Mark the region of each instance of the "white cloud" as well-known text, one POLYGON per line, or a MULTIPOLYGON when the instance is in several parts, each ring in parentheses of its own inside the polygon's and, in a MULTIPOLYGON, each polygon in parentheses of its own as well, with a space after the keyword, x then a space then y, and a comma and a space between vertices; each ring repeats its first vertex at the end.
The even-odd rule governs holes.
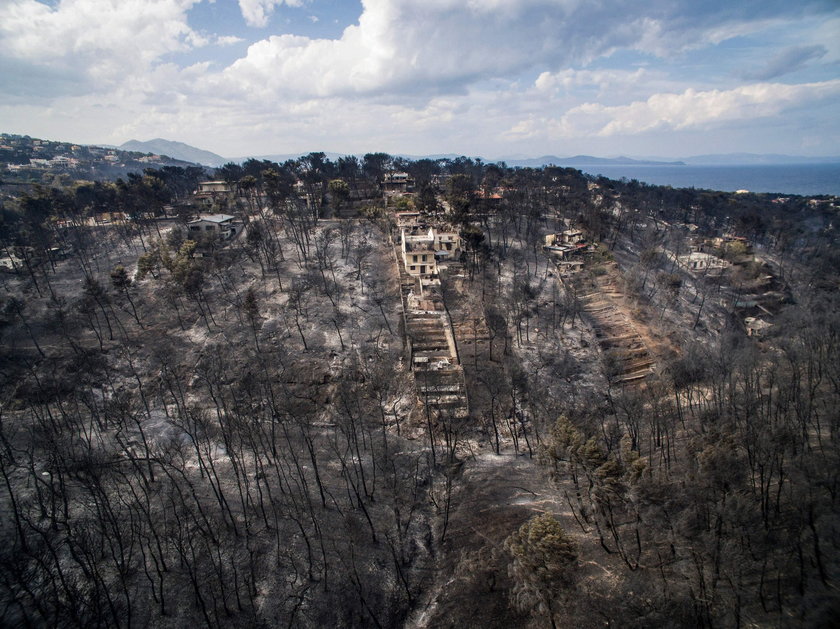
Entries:
POLYGON ((655 94, 646 101, 618 107, 602 107, 595 115, 605 115, 611 120, 598 131, 598 135, 635 134, 659 128, 680 130, 777 115, 786 110, 840 95, 840 79, 831 81, 793 85, 774 83, 765 83, 749 85, 726 91, 716 90, 698 92, 690 89, 680 94, 655 94))
POLYGON ((532 138, 542 133, 557 138, 595 136, 606 137, 636 135, 656 131, 680 131, 690 129, 708 129, 732 123, 749 121, 778 115, 786 111, 805 106, 811 106, 840 97, 840 79, 829 81, 794 85, 775 83, 762 83, 738 87, 730 90, 714 90, 700 91, 688 89, 681 93, 657 93, 644 100, 618 106, 605 106, 599 103, 585 103, 572 108, 559 117, 530 117, 519 121, 506 132, 506 137, 518 139, 532 138))
MULTIPOLYGON (((239 82, 244 91, 256 86, 259 90, 320 97, 344 94, 371 94, 389 92, 415 92, 463 89, 463 83, 495 75, 514 73, 540 63, 554 63, 601 51, 604 44, 594 41, 581 25, 589 21, 574 19, 576 12, 584 10, 578 2, 549 3, 532 0, 516 2, 463 2, 459 0, 365 0, 359 24, 348 26, 339 40, 313 39, 289 35, 272 36, 251 46, 246 56, 231 67, 224 78, 225 82, 239 82)), ((634 28, 622 25, 623 32, 634 28)))
POLYGON ((572 91, 582 88, 595 88, 601 93, 625 89, 634 85, 645 84, 649 85, 654 78, 655 73, 645 68, 638 68, 634 70, 617 70, 613 69, 591 70, 577 70, 572 68, 555 72, 542 72, 533 84, 539 92, 551 94, 572 91))
POLYGON ((159 0, 153 3, 143 0, 63 0, 54 8, 33 0, 12 0, 0 4, 0 56, 25 62, 44 69, 83 68, 86 75, 94 81, 109 83, 146 69, 163 55, 204 45, 208 42, 187 25, 187 12, 197 0, 159 0))
MULTIPOLYGON (((285 34, 273 35, 251 45, 246 56, 232 65, 221 79, 226 86, 237 85, 242 92, 281 97, 326 97, 339 95, 426 94, 463 91, 465 85, 491 77, 510 77, 527 70, 545 70, 583 64, 625 48, 669 58, 684 50, 759 28, 766 23, 767 2, 744 2, 723 12, 688 1, 652 0, 643 6, 625 0, 611 0, 596 3, 577 0, 365 0, 358 25, 350 25, 338 39, 315 39, 285 34)), ((266 12, 284 0, 239 0, 245 16, 252 23, 265 24, 266 12)))
MULTIPOLYGON (((507 145, 533 153, 554 151, 551 142, 592 142, 607 146, 637 138, 712 127, 788 115, 792 131, 809 128, 801 108, 821 98, 820 121, 828 120, 827 103, 838 94, 828 66, 839 56, 829 28, 812 29, 798 42, 797 28, 820 21, 813 7, 830 6, 823 1, 732 0, 649 0, 643 4, 621 0, 363 0, 360 19, 334 39, 316 39, 272 30, 250 44, 241 59, 229 61, 243 39, 190 28, 191 8, 202 0, 60 0, 53 9, 37 0, 0 0, 0 117, 8 131, 63 138, 62 129, 80 130, 76 140, 120 143, 128 137, 174 136, 223 154, 307 150, 471 151, 489 156, 505 153, 507 145), (787 47, 823 45, 822 75, 788 76, 802 85, 765 84, 738 86, 738 68, 757 67, 787 47), (709 71, 722 52, 714 43, 734 36, 753 37, 749 64, 742 59, 709 71), (766 37, 756 46, 771 21, 775 30, 791 17, 788 40, 766 37)), ((250 25, 267 24, 280 6, 305 6, 308 0, 239 0, 240 11, 250 25)), ((838 137, 835 123, 819 135, 824 147, 838 137)), ((325 23, 335 17, 318 11, 325 23)))
POLYGON ((13 0, 0 7, 0 49, 17 57, 41 61, 59 58, 68 54, 88 54, 126 50, 139 53, 144 60, 154 59, 165 53, 185 49, 185 39, 197 36, 186 23, 186 12, 199 0, 160 0, 154 3, 141 0, 64 0, 54 9, 34 0, 13 0))
POLYGON ((236 36, 217 36, 215 39, 215 43, 222 46, 234 45, 245 41, 243 38, 236 36))
MULTIPOLYGON (((316 39, 278 33, 251 44, 246 55, 228 67, 222 75, 207 77, 205 84, 236 98, 301 98, 357 95, 424 98, 444 93, 464 93, 468 85, 493 77, 513 77, 526 71, 545 71, 540 88, 551 79, 555 84, 579 81, 555 69, 582 64, 621 49, 645 50, 651 54, 671 55, 676 49, 707 41, 711 33, 744 32, 760 21, 767 2, 746 1, 725 12, 706 9, 689 0, 651 0, 642 7, 628 0, 607 0, 597 3, 575 0, 362 0, 363 11, 358 24, 347 27, 339 39, 316 39)), ((61 0, 55 9, 35 0, 8 0, 0 8, 0 57, 15 58, 47 68, 82 68, 91 79, 105 83, 145 72, 166 55, 210 44, 229 45, 241 40, 195 33, 188 24, 188 9, 201 0, 61 0)), ((238 0, 241 13, 250 25, 263 26, 277 6, 303 6, 307 0, 238 0)), ((580 80, 614 83, 621 78, 597 77, 595 71, 580 80)))
POLYGON ((258 27, 263 27, 267 26, 269 17, 274 11, 275 7, 285 4, 292 7, 298 7, 302 6, 302 0, 239 0, 239 6, 244 19, 249 26, 258 27))
POLYGON ((799 45, 786 48, 774 57, 764 63, 761 68, 743 74, 744 78, 752 80, 766 80, 778 77, 796 71, 812 60, 824 57, 828 51, 824 45, 799 45))

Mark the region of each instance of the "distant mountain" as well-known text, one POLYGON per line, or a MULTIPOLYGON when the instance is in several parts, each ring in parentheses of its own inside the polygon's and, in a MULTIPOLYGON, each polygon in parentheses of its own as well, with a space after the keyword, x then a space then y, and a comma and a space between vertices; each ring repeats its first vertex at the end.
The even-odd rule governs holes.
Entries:
MULTIPOLYGON (((260 155, 251 155, 243 157, 238 157, 227 159, 224 163, 231 162, 241 164, 248 160, 253 159, 259 161, 265 160, 281 164, 289 160, 294 160, 298 159, 302 156, 307 155, 311 152, 319 152, 317 151, 306 151, 308 152, 282 154, 260 155)), ((339 158, 348 155, 344 153, 326 152, 322 151, 327 159, 331 161, 335 161, 339 158)))
POLYGON ((213 167, 221 166, 229 161, 225 158, 209 151, 199 149, 183 143, 157 138, 147 141, 130 140, 117 148, 121 150, 163 155, 180 160, 213 167))
POLYGON ((682 159, 686 164, 693 165, 777 165, 800 164, 840 163, 840 156, 811 157, 776 154, 733 153, 729 154, 710 154, 687 157, 682 159))
POLYGON ((686 164, 681 161, 663 161, 643 160, 633 159, 625 157, 609 158, 602 158, 585 155, 578 155, 571 157, 559 157, 550 155, 532 159, 511 160, 506 162, 508 166, 532 167, 536 168, 547 165, 568 166, 576 167, 581 166, 606 165, 645 165, 668 166, 681 166, 686 164))
POLYGON ((465 155, 461 154, 453 153, 440 154, 420 155, 404 154, 400 153, 392 156, 415 161, 426 159, 434 161, 444 159, 454 160, 465 155))

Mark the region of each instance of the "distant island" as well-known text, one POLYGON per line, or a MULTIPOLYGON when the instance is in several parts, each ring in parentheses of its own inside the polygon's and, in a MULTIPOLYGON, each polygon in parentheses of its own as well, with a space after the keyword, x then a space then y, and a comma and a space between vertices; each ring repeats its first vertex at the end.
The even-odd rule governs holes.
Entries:
POLYGON ((835 164, 840 163, 840 156, 798 156, 779 154, 729 153, 731 154, 711 154, 694 156, 682 159, 688 165, 754 165, 758 166, 765 165, 816 164, 835 164))
POLYGON ((639 160, 626 157, 608 158, 603 158, 586 155, 579 155, 565 158, 549 155, 533 159, 515 160, 511 160, 506 162, 509 166, 530 167, 541 167, 547 165, 572 166, 615 165, 656 166, 685 166, 686 162, 682 161, 639 160))

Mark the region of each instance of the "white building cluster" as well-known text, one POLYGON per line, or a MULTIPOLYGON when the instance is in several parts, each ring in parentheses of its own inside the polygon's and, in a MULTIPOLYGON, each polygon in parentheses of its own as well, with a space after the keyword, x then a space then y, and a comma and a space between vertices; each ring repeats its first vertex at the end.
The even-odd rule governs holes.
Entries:
POLYGON ((397 218, 401 231, 401 250, 405 271, 411 276, 433 276, 438 274, 438 263, 456 259, 462 250, 462 241, 457 231, 436 228, 419 222, 419 214, 411 212, 397 213, 397 218))

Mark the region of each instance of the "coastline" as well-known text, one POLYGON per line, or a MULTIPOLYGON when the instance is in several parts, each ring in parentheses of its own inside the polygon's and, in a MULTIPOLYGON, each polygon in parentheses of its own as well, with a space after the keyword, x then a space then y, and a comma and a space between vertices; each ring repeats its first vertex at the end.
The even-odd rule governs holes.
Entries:
POLYGON ((830 195, 840 195, 840 163, 813 164, 745 165, 608 165, 595 164, 571 166, 587 174, 615 179, 625 178, 653 185, 662 185, 677 188, 707 189, 729 192, 744 189, 750 192, 809 196, 830 195))

